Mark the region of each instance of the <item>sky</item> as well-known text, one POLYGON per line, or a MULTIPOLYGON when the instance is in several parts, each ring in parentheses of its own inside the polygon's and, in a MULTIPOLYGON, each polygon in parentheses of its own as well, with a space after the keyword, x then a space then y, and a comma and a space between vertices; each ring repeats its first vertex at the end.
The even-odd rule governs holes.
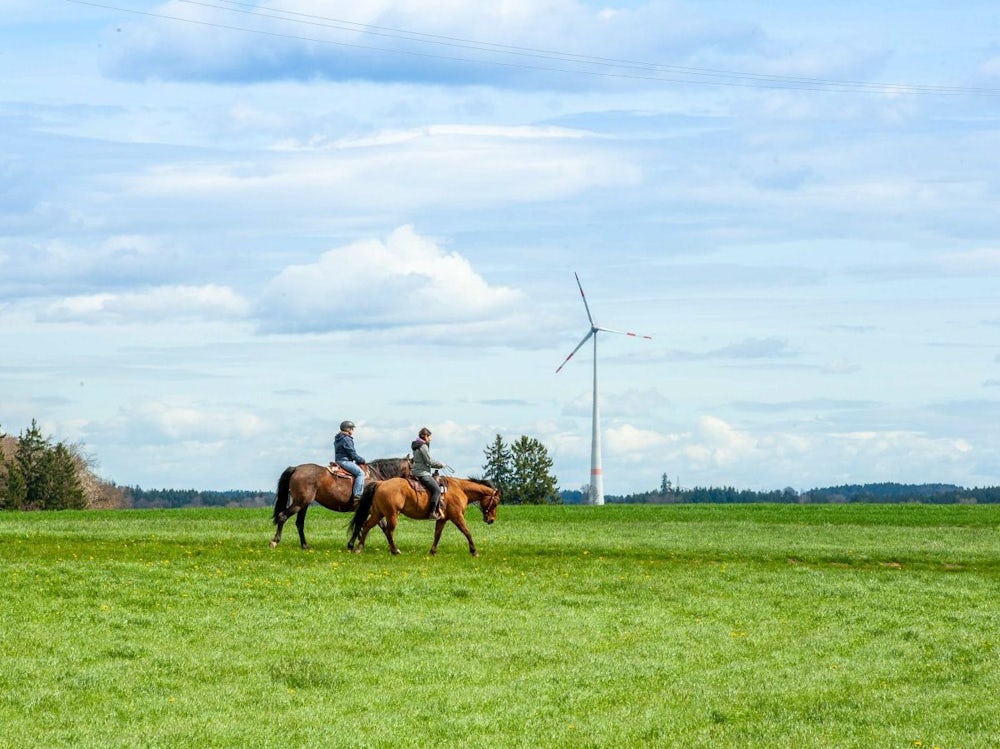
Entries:
POLYGON ((405 455, 420 426, 434 431, 433 455, 464 475, 480 475, 489 443, 529 436, 546 446, 560 488, 580 489, 589 482, 593 353, 589 344, 555 372, 591 326, 573 274, 578 274, 596 325, 653 337, 598 336, 604 489, 608 496, 653 490, 666 475, 673 484, 765 490, 893 481, 988 486, 1000 484, 1000 18, 993 0, 942 3, 742 1, 426 0, 280 1, 0 0, 0 429, 16 436, 36 420, 46 437, 79 446, 103 479, 142 488, 272 489, 285 466, 331 460, 339 422, 354 420, 357 450, 368 459, 405 455))

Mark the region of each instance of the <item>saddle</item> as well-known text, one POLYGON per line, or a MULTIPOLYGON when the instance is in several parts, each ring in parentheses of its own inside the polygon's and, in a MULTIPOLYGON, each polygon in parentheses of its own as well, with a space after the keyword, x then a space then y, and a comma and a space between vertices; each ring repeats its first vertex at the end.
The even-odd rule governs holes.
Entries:
MULTIPOLYGON (((353 481, 354 475, 347 471, 334 461, 331 461, 326 468, 334 478, 344 478, 353 481)), ((362 470, 366 478, 370 478, 370 472, 367 467, 367 465, 361 465, 362 470)))
MULTIPOLYGON (((416 478, 411 475, 408 475, 404 477, 416 494, 427 493, 427 491, 424 486, 416 478)), ((437 473, 435 473, 434 477, 440 489, 441 498, 443 500, 447 491, 447 485, 437 473)))

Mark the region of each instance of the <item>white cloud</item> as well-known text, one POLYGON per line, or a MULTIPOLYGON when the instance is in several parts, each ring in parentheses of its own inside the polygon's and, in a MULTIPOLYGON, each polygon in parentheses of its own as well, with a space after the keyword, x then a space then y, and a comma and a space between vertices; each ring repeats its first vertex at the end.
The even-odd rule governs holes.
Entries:
POLYGON ((446 203, 453 212, 498 203, 530 204, 578 195, 592 189, 636 186, 641 183, 642 169, 633 156, 621 150, 620 144, 564 128, 443 126, 396 132, 377 132, 370 137, 327 144, 321 135, 304 142, 286 142, 250 161, 179 161, 159 164, 125 180, 125 187, 136 200, 178 200, 200 205, 264 200, 280 206, 289 215, 341 214, 356 209, 370 212, 376 205, 381 213, 437 209, 446 203))
POLYGON ((108 442, 141 446, 173 443, 210 445, 225 441, 248 439, 262 434, 267 428, 267 423, 262 416, 249 410, 230 407, 213 409, 195 405, 152 401, 123 407, 115 417, 105 422, 95 422, 88 429, 88 433, 99 434, 108 442))
POLYGON ((382 240, 366 240, 328 251, 313 264, 289 266, 270 281, 258 306, 257 312, 261 329, 267 332, 311 332, 385 328, 424 329, 438 325, 446 330, 457 326, 474 325, 484 334, 515 315, 523 296, 516 290, 501 286, 492 286, 473 269, 469 261, 456 252, 447 252, 429 239, 419 236, 411 226, 401 226, 382 240))
POLYGON ((625 462, 639 462, 647 460, 651 450, 660 450, 667 446, 676 445, 681 439, 680 435, 673 435, 663 434, 653 430, 638 428, 630 424, 625 424, 620 426, 607 429, 605 433, 605 440, 610 454, 620 455, 625 462))
POLYGON ((368 136, 341 138, 329 143, 323 138, 313 138, 306 142, 291 140, 275 144, 274 151, 305 151, 310 152, 359 149, 405 144, 424 139, 457 137, 484 140, 537 140, 542 139, 561 140, 593 137, 592 133, 576 129, 562 127, 473 125, 461 124, 439 124, 416 129, 400 130, 384 130, 368 136))
POLYGON ((39 313, 38 320, 45 322, 124 323, 146 323, 173 320, 194 320, 243 319, 249 311, 249 303, 229 287, 210 284, 201 286, 162 286, 136 292, 114 293, 109 292, 68 297, 52 303, 39 313))
POLYGON ((633 436, 631 462, 658 465, 684 466, 688 484, 729 485, 770 488, 756 477, 787 477, 770 479, 775 482, 796 483, 803 489, 839 483, 865 483, 887 481, 953 481, 971 471, 975 457, 975 447, 969 440, 958 437, 935 437, 912 431, 815 432, 805 433, 771 430, 739 429, 717 417, 707 415, 698 418, 696 430, 676 436, 635 431, 625 432, 633 436), (649 449, 642 451, 643 442, 649 443, 649 449))
POLYGON ((33 243, 13 238, 0 239, 0 293, 10 297, 50 297, 57 294, 98 287, 107 289, 156 283, 180 277, 185 268, 179 261, 180 250, 171 242, 139 234, 113 234, 91 244, 48 238, 33 243))
POLYGON ((721 467, 730 466, 748 458, 757 451, 757 441, 749 434, 737 430, 723 420, 713 416, 703 416, 699 418, 695 442, 689 442, 683 449, 683 455, 696 466, 704 467, 710 465, 721 467))

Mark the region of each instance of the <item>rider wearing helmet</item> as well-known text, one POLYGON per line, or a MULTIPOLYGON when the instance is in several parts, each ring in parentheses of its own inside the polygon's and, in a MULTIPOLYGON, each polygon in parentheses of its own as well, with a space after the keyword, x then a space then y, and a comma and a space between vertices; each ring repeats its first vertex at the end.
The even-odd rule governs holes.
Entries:
POLYGON ((353 503, 359 501, 364 487, 364 473, 360 466, 367 462, 356 452, 353 437, 355 425, 352 421, 347 420, 340 423, 340 431, 336 436, 334 441, 335 449, 335 462, 354 476, 352 499, 353 503))

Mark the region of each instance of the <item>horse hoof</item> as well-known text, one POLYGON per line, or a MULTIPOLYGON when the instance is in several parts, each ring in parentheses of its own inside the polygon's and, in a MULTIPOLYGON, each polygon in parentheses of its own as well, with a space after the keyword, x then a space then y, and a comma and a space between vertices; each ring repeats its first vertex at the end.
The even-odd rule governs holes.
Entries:
POLYGON ((309 549, 310 551, 310 546, 307 544, 302 544, 301 546, 302 550, 308 551, 309 549))
POLYGON ((278 543, 278 541, 272 540, 270 543, 270 548, 273 549, 277 547, 278 543))
POLYGON ((398 549, 394 549, 391 551, 392 555, 399 555, 401 554, 401 550, 398 549))

